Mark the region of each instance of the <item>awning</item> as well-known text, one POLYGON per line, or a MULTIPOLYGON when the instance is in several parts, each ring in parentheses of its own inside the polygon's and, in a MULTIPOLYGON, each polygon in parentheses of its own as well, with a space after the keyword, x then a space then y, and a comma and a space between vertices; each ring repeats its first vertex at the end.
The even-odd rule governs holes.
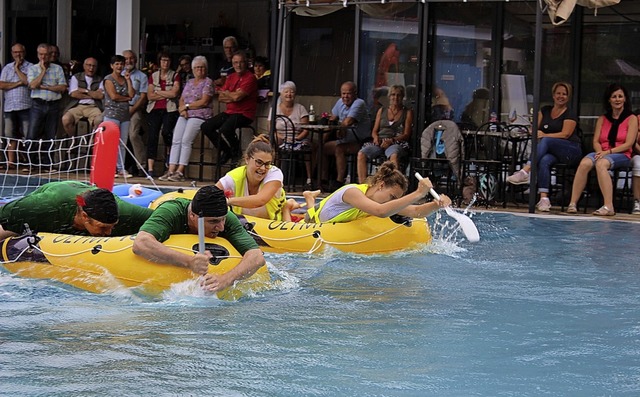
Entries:
POLYGON ((593 9, 596 16, 598 8, 619 4, 621 0, 543 0, 547 5, 549 16, 553 25, 560 25, 570 18, 576 4, 593 9))

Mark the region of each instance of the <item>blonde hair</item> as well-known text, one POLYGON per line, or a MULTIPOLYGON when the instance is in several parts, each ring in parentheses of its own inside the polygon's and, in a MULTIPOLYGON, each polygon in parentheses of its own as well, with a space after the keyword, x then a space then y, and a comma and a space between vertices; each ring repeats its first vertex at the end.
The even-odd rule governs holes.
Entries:
POLYGON ((556 89, 559 87, 565 87, 566 91, 567 89, 568 99, 571 99, 572 95, 572 87, 570 83, 564 82, 560 81, 562 82, 556 82, 552 87, 552 95, 555 94, 556 89))

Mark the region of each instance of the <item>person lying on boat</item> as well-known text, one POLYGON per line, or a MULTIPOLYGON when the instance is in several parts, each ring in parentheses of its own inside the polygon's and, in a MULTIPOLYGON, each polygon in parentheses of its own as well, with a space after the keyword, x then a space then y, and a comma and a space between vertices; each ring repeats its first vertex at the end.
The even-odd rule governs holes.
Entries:
POLYGON ((351 184, 343 186, 317 204, 315 204, 315 195, 305 191, 304 195, 308 209, 305 215, 305 222, 309 223, 332 222, 347 222, 368 216, 387 217, 397 214, 414 218, 426 216, 442 207, 446 207, 451 204, 451 200, 444 194, 440 195, 440 200, 429 202, 419 205, 413 204, 428 195, 430 190, 433 186, 429 178, 425 178, 419 182, 417 190, 404 196, 408 186, 408 181, 405 175, 401 173, 393 162, 387 161, 382 164, 374 175, 369 177, 364 184, 351 184))
POLYGON ((266 263, 263 254, 255 241, 242 226, 236 215, 229 211, 224 191, 215 186, 205 186, 198 190, 192 200, 182 198, 178 198, 162 203, 142 226, 134 241, 133 252, 151 261, 183 267, 189 269, 195 273, 203 275, 202 286, 208 291, 220 291, 230 286, 236 281, 250 276, 266 263), (176 251, 162 244, 166 240, 173 234, 198 234, 198 216, 204 217, 204 235, 209 238, 224 237, 242 254, 242 260, 230 271, 224 274, 207 274, 209 262, 213 255, 208 251, 191 255, 176 251))
POLYGON ((78 235, 105 236, 123 236, 137 233, 139 228, 153 212, 151 209, 125 202, 108 190, 99 188, 79 181, 58 181, 44 184, 31 193, 19 199, 9 202, 0 208, 0 239, 23 234, 26 223, 32 231, 78 235))
POLYGON ((290 213, 293 205, 297 205, 293 199, 287 201, 285 192, 283 188, 283 172, 273 164, 274 154, 273 149, 266 135, 258 135, 248 146, 243 157, 245 164, 230 171, 217 182, 216 186, 224 191, 228 198, 228 203, 235 214, 240 215, 248 215, 266 219, 291 221, 290 213))

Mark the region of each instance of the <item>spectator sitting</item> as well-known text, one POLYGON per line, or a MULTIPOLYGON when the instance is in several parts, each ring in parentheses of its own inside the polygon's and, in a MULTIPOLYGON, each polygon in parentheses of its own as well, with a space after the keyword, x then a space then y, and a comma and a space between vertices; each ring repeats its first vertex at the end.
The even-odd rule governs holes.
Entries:
POLYGON ((576 205, 586 185, 589 172, 595 167, 598 177, 598 183, 603 197, 604 205, 592 214, 599 216, 611 216, 615 215, 613 204, 613 186, 609 170, 629 166, 632 150, 638 136, 638 119, 631 111, 630 98, 626 89, 619 84, 610 84, 604 94, 605 114, 599 117, 596 123, 593 140, 594 151, 582 159, 576 172, 573 183, 570 203, 567 209, 567 213, 577 213, 576 205))
POLYGON ((214 93, 213 82, 207 75, 207 59, 203 56, 195 56, 192 62, 192 67, 195 77, 187 82, 180 98, 178 109, 180 115, 173 131, 171 150, 169 157, 169 167, 166 173, 159 180, 178 182, 185 181, 184 173, 191 155, 193 142, 199 132, 203 122, 212 117, 211 103, 214 93))
POLYGON ((254 74, 248 71, 246 56, 244 52, 239 52, 233 55, 233 65, 235 72, 227 77, 224 84, 218 93, 218 101, 226 104, 226 110, 201 124, 201 131, 217 146, 220 140, 220 155, 218 159, 219 164, 224 164, 231 158, 237 161, 241 155, 240 142, 236 134, 235 129, 251 125, 255 117, 257 106, 257 84, 254 74))
POLYGON ((363 143, 371 139, 371 121, 364 100, 357 98, 357 88, 355 82, 347 81, 341 85, 341 97, 334 105, 329 121, 332 122, 339 122, 342 127, 338 132, 335 141, 327 133, 323 149, 323 166, 322 175, 325 181, 328 177, 329 156, 335 156, 335 161, 337 172, 336 180, 324 185, 324 189, 328 191, 333 191, 343 185, 345 180, 346 175, 347 155, 358 153, 363 143))
POLYGON ((263 101, 266 100, 266 95, 271 89, 271 73, 269 63, 266 57, 259 56, 254 59, 253 66, 254 72, 257 82, 259 93, 259 100, 263 101))
POLYGON ((454 116, 454 111, 446 94, 443 90, 439 88, 435 88, 433 94, 431 112, 431 121, 442 120, 453 120, 454 116))
MULTIPOLYGON (((632 185, 634 201, 634 205, 632 213, 636 215, 640 215, 640 130, 635 143, 633 147, 634 156, 632 158, 632 163, 633 167, 632 172, 633 177, 632 180, 632 185)), ((640 116, 638 116, 639 120, 639 126, 640 124, 640 116)))
POLYGON ((410 153, 409 142, 411 136, 413 123, 413 110, 404 107, 405 88, 401 85, 393 85, 389 91, 389 106, 380 108, 377 113, 372 133, 373 142, 366 142, 358 153, 357 162, 358 182, 363 184, 367 176, 367 161, 384 155, 388 159, 400 169, 400 161, 408 157, 410 153))
POLYGON ((466 106, 462 114, 461 119, 462 122, 467 124, 471 128, 476 129, 486 122, 488 121, 489 115, 490 91, 486 88, 481 87, 474 90, 472 99, 466 106))
MULTIPOLYGON (((309 120, 308 113, 304 106, 295 102, 296 96, 296 84, 291 81, 287 81, 280 85, 280 93, 279 102, 277 107, 276 114, 288 117, 292 122, 294 128, 301 124, 308 124, 309 120)), ((295 136, 286 136, 286 129, 292 127, 286 125, 285 121, 281 118, 276 118, 276 124, 275 126, 277 138, 277 144, 281 149, 297 151, 306 150, 310 149, 309 130, 297 130, 295 136)), ((307 179, 305 185, 310 187, 311 183, 311 162, 306 160, 305 165, 307 179)), ((267 119, 271 121, 271 110, 267 119)))
POLYGON ((103 104, 104 93, 101 85, 102 77, 96 74, 98 64, 95 58, 90 57, 84 60, 83 67, 84 71, 73 75, 70 80, 69 87, 70 100, 62 118, 62 123, 66 133, 69 136, 75 136, 75 126, 81 118, 88 118, 91 130, 95 129, 102 120, 103 104))
POLYGON ((232 36, 228 36, 223 39, 223 59, 219 62, 214 71, 213 79, 216 89, 218 89, 223 86, 228 76, 236 71, 232 62, 232 57, 238 50, 239 46, 236 38, 232 36))

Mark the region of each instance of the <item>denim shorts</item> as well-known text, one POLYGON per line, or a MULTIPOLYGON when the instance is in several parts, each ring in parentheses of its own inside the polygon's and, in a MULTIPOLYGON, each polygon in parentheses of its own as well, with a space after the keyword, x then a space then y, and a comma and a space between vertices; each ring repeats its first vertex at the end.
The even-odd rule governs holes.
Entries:
MULTIPOLYGON (((611 164, 610 169, 613 169, 630 166, 629 165, 631 161, 625 154, 621 153, 615 153, 611 154, 606 154, 603 158, 608 159, 611 164)), ((588 153, 585 157, 591 159, 594 165, 596 161, 595 158, 595 152, 588 153)))

